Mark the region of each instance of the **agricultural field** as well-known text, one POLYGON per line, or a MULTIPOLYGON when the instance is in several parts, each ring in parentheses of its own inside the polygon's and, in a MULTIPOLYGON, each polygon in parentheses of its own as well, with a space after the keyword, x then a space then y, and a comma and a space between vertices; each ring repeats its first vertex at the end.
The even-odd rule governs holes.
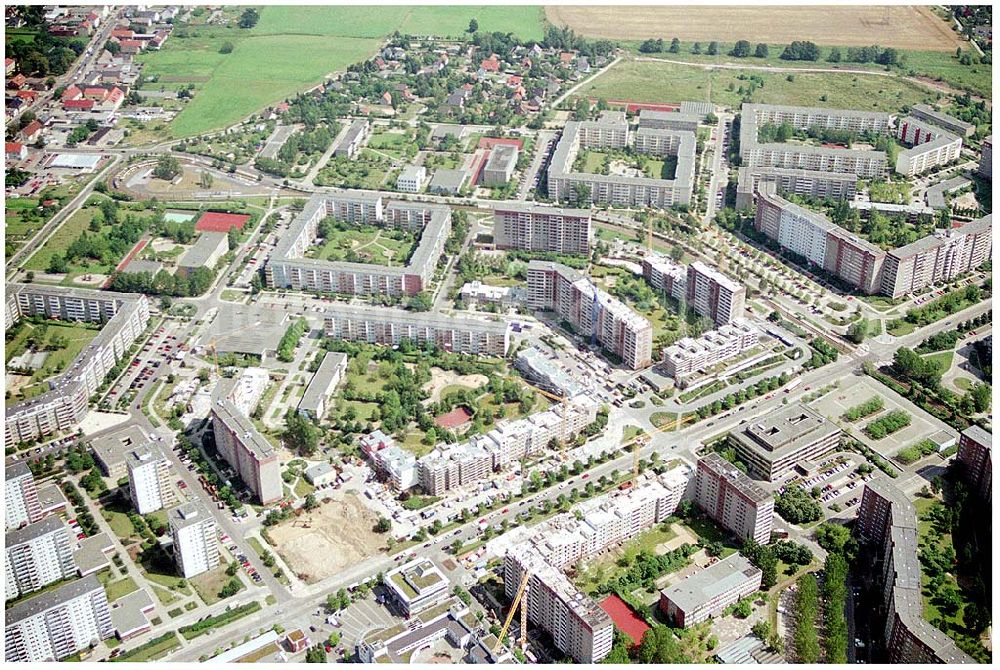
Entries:
POLYGON ((883 6, 766 7, 702 6, 696 12, 685 6, 634 7, 587 5, 546 6, 545 13, 548 22, 558 26, 568 26, 583 36, 627 40, 655 38, 710 41, 714 40, 734 42, 752 36, 757 40, 772 43, 786 43, 796 40, 811 40, 821 45, 868 46, 875 42, 887 47, 953 52, 957 46, 965 45, 946 23, 933 14, 929 7, 883 6))
POLYGON ((737 108, 743 99, 740 89, 754 88, 751 101, 761 103, 814 106, 818 104, 828 107, 893 112, 920 102, 933 102, 937 96, 919 85, 902 79, 871 75, 840 73, 778 73, 731 69, 723 70, 657 61, 623 61, 578 91, 577 96, 639 102, 679 102, 683 100, 708 101, 737 108))

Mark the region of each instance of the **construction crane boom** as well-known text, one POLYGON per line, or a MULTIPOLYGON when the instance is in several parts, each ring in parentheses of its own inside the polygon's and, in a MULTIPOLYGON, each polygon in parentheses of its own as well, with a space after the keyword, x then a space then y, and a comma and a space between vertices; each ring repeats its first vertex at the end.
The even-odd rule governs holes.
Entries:
POLYGON ((566 441, 567 433, 568 411, 568 397, 556 395, 537 386, 531 385, 535 390, 545 397, 562 404, 562 433, 564 437, 560 442, 560 454, 562 459, 565 460, 566 441))
MULTIPOLYGON (((497 640, 492 650, 492 654, 497 654, 501 647, 512 622, 516 611, 524 596, 531 574, 525 570, 515 596, 512 602, 505 621, 497 640)), ((521 629, 522 643, 526 638, 526 631, 523 626, 526 620, 526 612, 527 606, 525 603, 522 607, 522 631, 521 629)))

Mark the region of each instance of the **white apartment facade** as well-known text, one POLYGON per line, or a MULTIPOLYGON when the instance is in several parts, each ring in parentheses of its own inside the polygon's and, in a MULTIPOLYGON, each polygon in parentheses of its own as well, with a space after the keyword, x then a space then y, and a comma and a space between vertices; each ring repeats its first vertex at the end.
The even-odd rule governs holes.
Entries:
POLYGON ((174 556, 179 575, 187 579, 211 570, 219 566, 220 562, 216 524, 208 510, 198 502, 189 502, 171 509, 168 513, 168 522, 173 540, 174 556))
POLYGON ((494 208, 494 241, 497 249, 551 252, 565 254, 589 254, 593 236, 590 210, 549 207, 525 203, 508 203, 494 208))
POLYGON ((48 584, 74 576, 77 572, 67 527, 59 517, 53 515, 17 530, 7 532, 5 536, 6 559, 5 566, 5 599, 10 600, 22 594, 38 590, 48 584))
POLYGON ((37 489, 31 472, 26 463, 20 461, 5 465, 5 526, 7 530, 18 528, 26 524, 41 520, 42 513, 37 494, 37 489))
POLYGON ((170 463, 159 448, 150 443, 138 447, 127 452, 125 458, 128 474, 130 499, 136 512, 143 515, 171 506, 177 501, 171 486, 170 477, 171 468, 170 463))
POLYGON ((719 326, 728 324, 744 316, 746 290, 742 285, 700 261, 695 261, 688 266, 685 288, 687 303, 700 315, 710 318, 719 326))

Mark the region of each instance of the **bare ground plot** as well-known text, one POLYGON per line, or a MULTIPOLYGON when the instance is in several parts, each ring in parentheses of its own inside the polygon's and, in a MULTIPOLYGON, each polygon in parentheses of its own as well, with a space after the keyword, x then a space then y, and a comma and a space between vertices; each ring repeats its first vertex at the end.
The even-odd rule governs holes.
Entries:
POLYGON ((475 389, 485 385, 488 381, 487 376, 480 374, 462 375, 450 370, 443 370, 439 368, 431 368, 432 379, 422 388, 429 393, 429 402, 436 402, 440 399, 442 391, 451 386, 462 386, 471 389, 475 389))
POLYGON ((315 510, 283 523, 269 530, 278 552, 287 565, 306 583, 314 583, 337 574, 348 567, 379 552, 385 545, 385 536, 376 533, 372 530, 378 519, 375 513, 362 505, 355 495, 345 495, 341 498, 324 504, 315 510))
POLYGON ((935 16, 928 7, 898 6, 749 6, 745 7, 723 6, 708 7, 674 6, 637 7, 586 5, 546 6, 546 20, 556 25, 567 25, 580 34, 591 37, 633 40, 656 38, 711 41, 733 41, 750 38, 753 42, 785 43, 795 40, 809 40, 821 45, 866 46, 876 42, 886 47, 940 51, 951 51, 964 44, 945 22, 935 16))

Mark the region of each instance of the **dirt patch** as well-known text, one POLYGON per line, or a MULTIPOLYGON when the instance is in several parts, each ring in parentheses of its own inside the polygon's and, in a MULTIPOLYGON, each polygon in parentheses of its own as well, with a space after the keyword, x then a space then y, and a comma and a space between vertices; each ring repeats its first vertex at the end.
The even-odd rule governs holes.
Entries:
POLYGON ((376 514, 364 506, 354 494, 341 494, 337 499, 323 504, 315 510, 283 523, 269 530, 269 534, 274 541, 282 558, 305 583, 315 583, 340 572, 349 566, 376 554, 385 547, 386 535, 376 534, 372 529, 378 520, 376 514))
POLYGON ((30 384, 31 376, 29 375, 22 375, 10 373, 7 373, 5 377, 5 384, 6 390, 15 395, 23 388, 30 384))
POLYGON ((432 379, 422 388, 429 393, 428 402, 435 402, 440 401, 441 391, 450 386, 457 385, 472 389, 478 388, 486 384, 488 380, 486 376, 481 374, 461 375, 449 370, 443 370, 439 368, 431 368, 432 379))
POLYGON ((546 7, 546 19, 557 26, 568 26, 583 36, 615 39, 678 38, 685 41, 735 41, 741 39, 779 44, 808 39, 821 45, 862 46, 873 44, 873 35, 878 34, 877 43, 886 47, 940 51, 951 51, 963 44, 947 24, 932 13, 929 7, 899 6, 753 6, 741 7, 639 6, 561 5, 546 7))

